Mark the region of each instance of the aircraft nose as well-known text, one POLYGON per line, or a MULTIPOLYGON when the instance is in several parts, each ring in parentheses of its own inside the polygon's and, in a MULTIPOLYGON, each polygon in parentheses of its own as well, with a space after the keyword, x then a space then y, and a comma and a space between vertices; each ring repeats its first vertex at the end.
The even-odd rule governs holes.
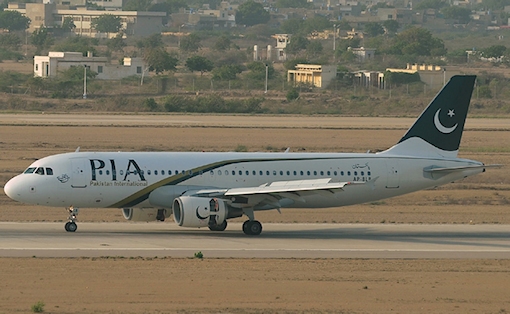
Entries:
POLYGON ((4 193, 10 198, 14 200, 19 201, 19 200, 21 196, 21 191, 22 187, 20 183, 19 182, 18 177, 14 177, 5 184, 4 189, 4 193))

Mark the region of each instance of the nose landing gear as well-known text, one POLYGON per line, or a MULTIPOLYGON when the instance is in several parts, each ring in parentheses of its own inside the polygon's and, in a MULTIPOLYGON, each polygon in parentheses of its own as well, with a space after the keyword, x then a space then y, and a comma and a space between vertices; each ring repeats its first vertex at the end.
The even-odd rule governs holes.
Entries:
POLYGON ((77 216, 79 209, 72 206, 70 206, 67 210, 69 214, 68 221, 65 225, 65 230, 68 232, 75 232, 77 229, 77 223, 76 225, 77 216))

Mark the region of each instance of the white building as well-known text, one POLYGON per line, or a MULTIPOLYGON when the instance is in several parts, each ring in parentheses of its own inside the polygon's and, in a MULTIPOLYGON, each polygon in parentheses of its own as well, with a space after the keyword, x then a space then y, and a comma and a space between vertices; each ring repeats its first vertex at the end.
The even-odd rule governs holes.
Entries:
POLYGON ((330 83, 336 76, 337 72, 336 66, 332 65, 328 66, 324 65, 300 64, 296 64, 295 70, 288 70, 288 82, 293 82, 293 85, 306 84, 321 88, 326 88, 330 83))
POLYGON ((113 80, 122 79, 122 78, 135 75, 142 75, 145 66, 142 58, 124 58, 123 64, 111 64, 106 57, 93 57, 91 55, 84 57, 81 52, 49 52, 48 56, 34 56, 34 76, 45 77, 56 77, 58 73, 66 70, 74 66, 85 67, 97 73, 96 79, 113 80))

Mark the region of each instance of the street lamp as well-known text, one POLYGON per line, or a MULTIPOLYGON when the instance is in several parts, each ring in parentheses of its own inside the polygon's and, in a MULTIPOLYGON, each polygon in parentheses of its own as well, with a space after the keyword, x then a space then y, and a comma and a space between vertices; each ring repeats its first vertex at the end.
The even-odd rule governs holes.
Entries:
POLYGON ((88 66, 84 65, 84 86, 83 99, 86 99, 87 97, 87 84, 86 86, 87 82, 86 80, 87 76, 87 67, 88 66))

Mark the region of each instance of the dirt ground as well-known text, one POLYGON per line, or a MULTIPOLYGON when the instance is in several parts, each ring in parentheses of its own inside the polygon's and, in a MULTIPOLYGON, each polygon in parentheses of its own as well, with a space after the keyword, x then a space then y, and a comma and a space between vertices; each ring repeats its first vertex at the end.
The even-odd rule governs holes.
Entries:
MULTIPOLYGON (((45 313, 192 313, 196 312, 217 313, 311 313, 504 313, 510 311, 509 276, 510 260, 415 260, 311 259, 174 259, 170 258, 128 259, 117 257, 56 259, 30 258, 0 258, 0 313, 26 313, 38 300, 45 303, 45 313)), ((243 127, 119 126, 48 126, 15 125, 0 121, 0 184, 22 171, 34 160, 52 154, 73 151, 80 145, 82 151, 100 150, 149 151, 179 150, 208 151, 230 151, 245 147, 250 151, 280 151, 290 146, 293 151, 336 151, 361 152, 385 149, 398 141, 405 131, 397 129, 333 129, 286 127, 284 117, 278 127, 255 128, 250 125, 243 127)), ((510 224, 510 166, 488 170, 483 174, 441 187, 374 203, 338 208, 315 210, 284 209, 281 214, 275 211, 260 213, 256 218, 262 222, 397 223, 487 223, 510 224)), ((490 128, 485 127, 466 131, 461 146, 461 157, 479 160, 489 164, 510 164, 510 138, 506 127, 490 128)), ((0 221, 63 221, 67 217, 64 208, 49 208, 18 204, 0 194, 0 221)), ((89 209, 80 211, 79 221, 117 221, 124 223, 120 210, 89 209)), ((476 120, 470 120, 471 125, 476 126, 476 120)))

